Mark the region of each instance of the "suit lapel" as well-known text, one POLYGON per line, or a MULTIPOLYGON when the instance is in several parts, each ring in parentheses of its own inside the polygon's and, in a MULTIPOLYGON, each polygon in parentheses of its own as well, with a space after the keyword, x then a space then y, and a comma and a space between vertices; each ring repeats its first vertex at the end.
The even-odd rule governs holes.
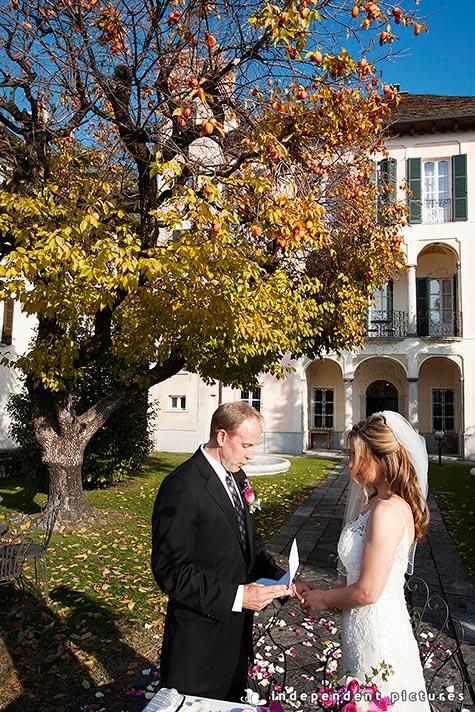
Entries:
MULTIPOLYGON (((194 456, 196 458, 201 477, 205 480, 204 485, 207 492, 214 501, 223 511, 226 515, 241 546, 243 548, 239 531, 238 523, 234 507, 229 497, 217 475, 201 451, 197 450, 194 456)), ((246 535, 249 543, 249 536, 248 515, 247 508, 244 506, 244 512, 246 527, 246 535)), ((235 486, 240 489, 238 482, 235 486)))

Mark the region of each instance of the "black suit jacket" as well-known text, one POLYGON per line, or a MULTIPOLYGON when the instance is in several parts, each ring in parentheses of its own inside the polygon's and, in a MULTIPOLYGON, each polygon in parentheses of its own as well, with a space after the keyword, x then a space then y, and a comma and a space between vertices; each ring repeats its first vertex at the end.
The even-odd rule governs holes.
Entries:
MULTIPOLYGON (((263 540, 257 531, 248 507, 244 504, 248 546, 242 546, 234 508, 220 480, 202 452, 198 450, 193 456, 165 478, 158 492, 152 519, 153 534, 152 569, 158 585, 169 596, 161 658, 161 678, 164 685, 192 694, 220 698, 227 694, 244 645, 248 656, 252 657, 252 612, 232 613, 238 585, 251 582, 261 577, 279 578, 283 572, 266 551, 263 540)), ((241 470, 234 475, 239 492, 244 488, 245 473, 241 470)))

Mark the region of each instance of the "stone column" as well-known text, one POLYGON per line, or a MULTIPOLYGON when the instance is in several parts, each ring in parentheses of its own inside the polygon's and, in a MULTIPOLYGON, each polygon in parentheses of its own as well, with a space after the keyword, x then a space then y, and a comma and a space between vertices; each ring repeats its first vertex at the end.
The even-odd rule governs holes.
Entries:
POLYGON ((408 411, 408 419, 412 426, 418 431, 418 378, 408 378, 409 386, 408 411))
POLYGON ((408 336, 417 336, 417 307, 416 284, 416 265, 413 264, 408 266, 408 271, 407 275, 408 283, 407 302, 408 304, 407 308, 408 320, 408 336))
POLYGON ((465 405, 466 401, 465 396, 465 379, 462 375, 460 378, 460 411, 459 434, 459 453, 463 460, 465 457, 465 452, 466 448, 465 441, 465 424, 466 420, 465 415, 465 405))
POLYGON ((353 378, 345 378, 344 381, 345 392, 344 417, 344 446, 346 442, 346 437, 348 433, 351 429, 353 425, 353 378))
POLYGON ((302 448, 303 452, 309 448, 308 437, 308 422, 309 418, 308 407, 309 409, 308 397, 307 368, 302 368, 302 372, 300 380, 300 391, 301 413, 302 448))

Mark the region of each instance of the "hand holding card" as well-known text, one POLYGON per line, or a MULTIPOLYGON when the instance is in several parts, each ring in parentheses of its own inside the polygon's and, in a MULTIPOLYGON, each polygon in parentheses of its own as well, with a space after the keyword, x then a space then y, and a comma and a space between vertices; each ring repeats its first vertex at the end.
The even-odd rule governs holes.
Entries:
POLYGON ((291 585, 299 565, 299 558, 297 544, 296 540, 294 538, 289 555, 289 569, 278 581, 270 579, 264 578, 259 579, 256 583, 268 586, 273 586, 277 584, 282 584, 290 588, 291 585))

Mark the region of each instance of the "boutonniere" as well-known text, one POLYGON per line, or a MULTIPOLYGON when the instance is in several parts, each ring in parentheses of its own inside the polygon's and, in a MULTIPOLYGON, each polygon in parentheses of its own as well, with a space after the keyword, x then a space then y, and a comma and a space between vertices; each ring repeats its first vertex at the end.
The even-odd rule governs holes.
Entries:
POLYGON ((250 513, 253 514, 257 510, 261 510, 261 499, 256 497, 255 493, 248 479, 244 479, 244 488, 242 491, 245 500, 249 508, 250 513))

